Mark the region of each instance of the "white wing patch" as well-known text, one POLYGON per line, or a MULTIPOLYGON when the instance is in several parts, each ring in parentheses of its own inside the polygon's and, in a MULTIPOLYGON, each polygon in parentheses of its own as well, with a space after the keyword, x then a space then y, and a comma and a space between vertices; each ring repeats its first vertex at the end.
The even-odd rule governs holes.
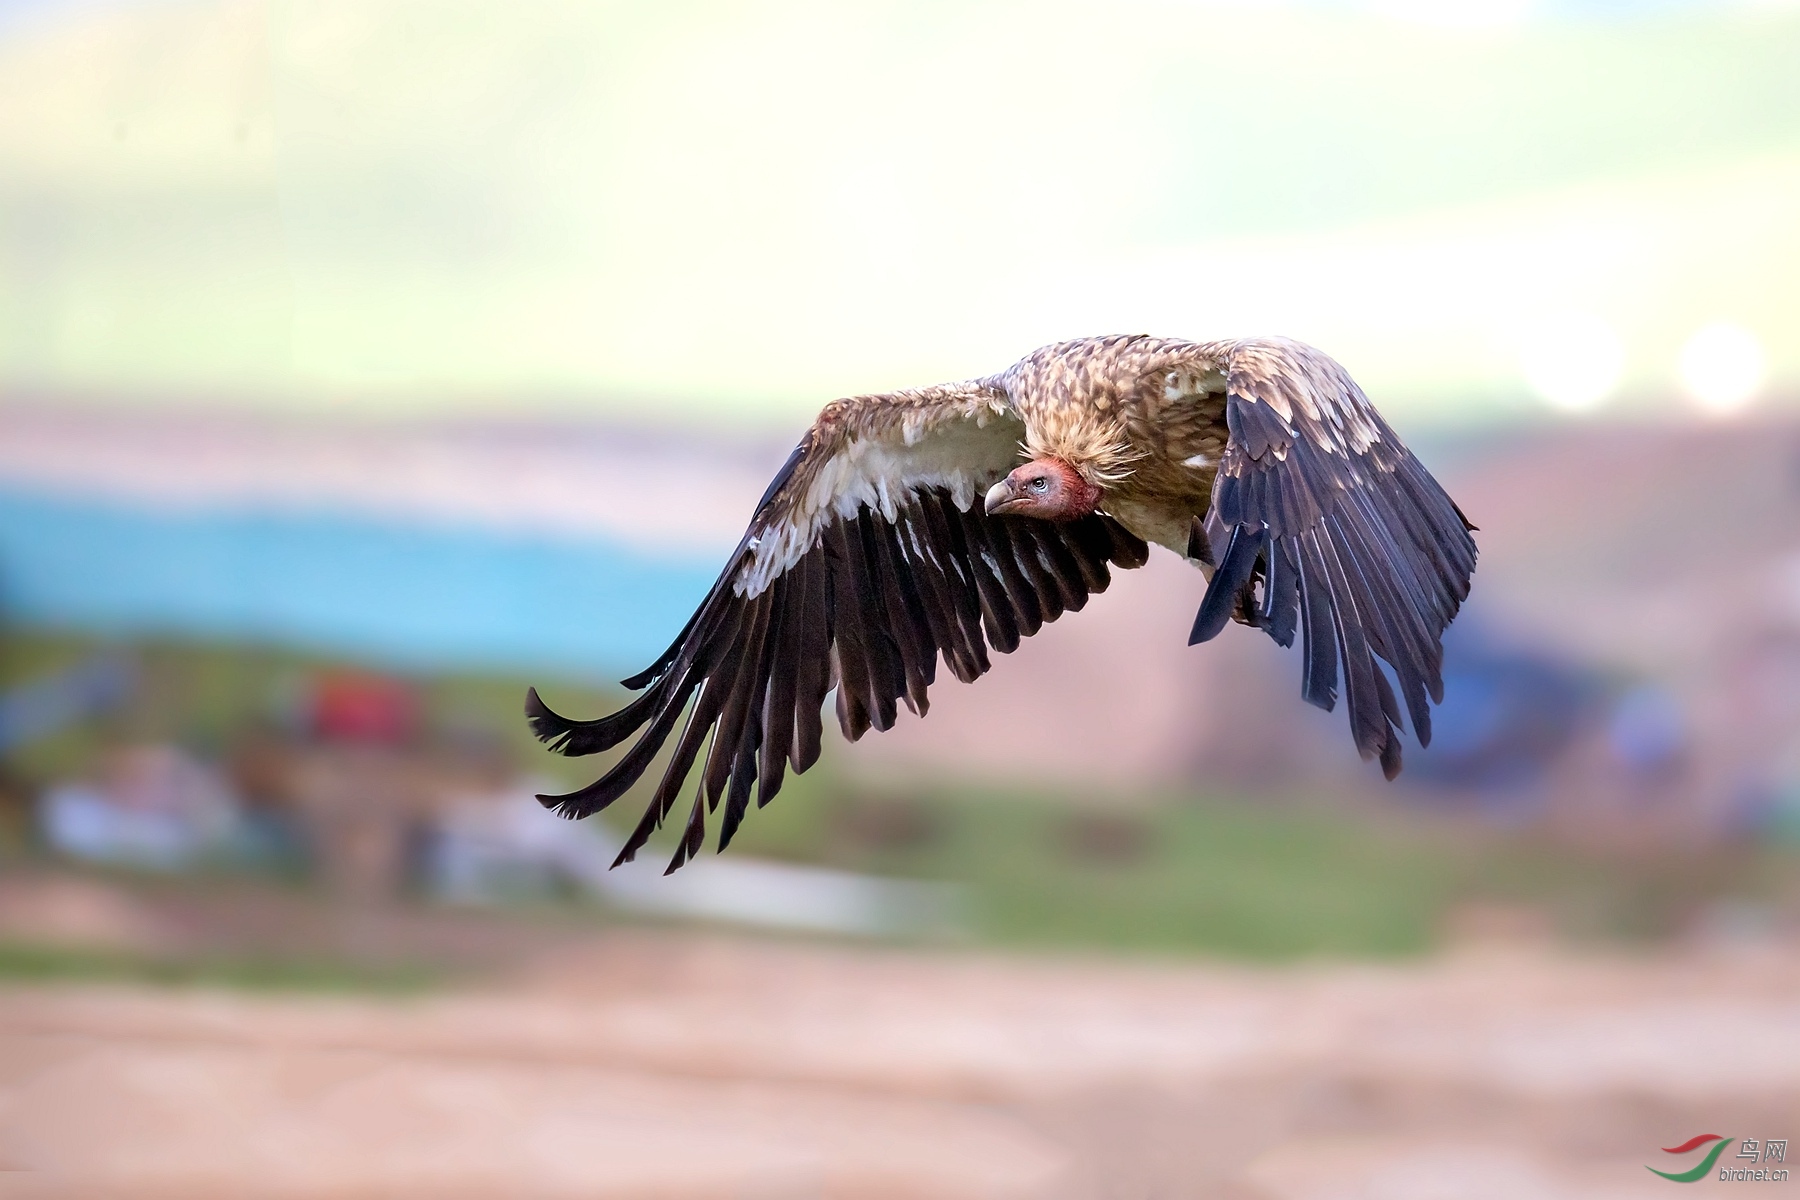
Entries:
MULTIPOLYGON (((1323 405, 1327 419, 1338 433, 1348 454, 1363 454, 1372 445, 1380 440, 1379 432, 1365 411, 1367 403, 1365 399, 1360 407, 1351 403, 1347 399, 1323 405)), ((1347 388, 1355 388, 1354 384, 1346 380, 1347 388)))
POLYGON ((985 404, 967 416, 932 422, 911 414, 885 437, 854 438, 817 468, 789 518, 761 531, 759 539, 746 545, 751 555, 733 583, 734 593, 749 599, 759 594, 811 549, 828 521, 853 517, 865 506, 892 523, 917 490, 936 487, 948 489, 958 507, 966 510, 1021 460, 1018 446, 1024 424, 1004 409, 1001 416, 985 404))
POLYGON ((1170 402, 1198 399, 1206 395, 1226 392, 1228 384, 1226 375, 1217 369, 1203 371, 1185 367, 1170 371, 1165 381, 1164 398, 1170 402))

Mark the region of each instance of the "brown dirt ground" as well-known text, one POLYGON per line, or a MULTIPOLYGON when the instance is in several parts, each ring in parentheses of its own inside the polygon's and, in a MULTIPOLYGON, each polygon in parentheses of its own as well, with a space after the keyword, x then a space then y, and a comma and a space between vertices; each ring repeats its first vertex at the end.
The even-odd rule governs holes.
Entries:
POLYGON ((1527 939, 1488 941, 1416 965, 1249 968, 1212 964, 1008 957, 954 950, 882 949, 629 927, 524 938, 496 976, 410 996, 310 995, 115 984, 0 987, 0 1197, 759 1197, 1221 1198, 1236 1200, 1628 1197, 1670 1194, 1644 1167, 1693 1163, 1657 1150, 1703 1132, 1767 1140, 1800 1133, 1800 953, 1779 945, 1684 950, 1639 958, 1576 956, 1527 939))

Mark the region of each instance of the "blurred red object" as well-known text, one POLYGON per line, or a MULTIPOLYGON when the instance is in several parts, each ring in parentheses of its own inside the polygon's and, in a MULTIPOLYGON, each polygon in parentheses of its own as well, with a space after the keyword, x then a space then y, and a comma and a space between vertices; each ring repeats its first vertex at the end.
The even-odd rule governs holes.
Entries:
POLYGON ((408 741, 417 729, 419 708, 415 691, 400 681, 377 675, 345 671, 322 674, 315 679, 311 692, 310 727, 315 737, 328 740, 397 744, 408 741))

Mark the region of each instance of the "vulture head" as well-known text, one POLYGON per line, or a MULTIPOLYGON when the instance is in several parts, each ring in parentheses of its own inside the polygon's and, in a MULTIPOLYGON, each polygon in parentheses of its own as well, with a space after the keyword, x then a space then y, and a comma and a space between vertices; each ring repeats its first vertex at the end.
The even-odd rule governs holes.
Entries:
POLYGON ((1044 456, 1018 467, 986 493, 984 506, 987 514, 1024 516, 1062 522, 1077 520, 1094 512, 1099 501, 1100 489, 1065 460, 1044 456))

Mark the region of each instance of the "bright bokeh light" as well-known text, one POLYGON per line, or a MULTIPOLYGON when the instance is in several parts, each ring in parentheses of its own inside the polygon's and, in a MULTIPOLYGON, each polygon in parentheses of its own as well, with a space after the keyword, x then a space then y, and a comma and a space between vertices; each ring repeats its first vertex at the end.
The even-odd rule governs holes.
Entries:
POLYGON ((1683 346, 1680 357, 1680 372, 1685 387, 1704 411, 1721 416, 1739 411, 1753 400, 1766 377, 1767 358, 1761 343, 1753 333, 1741 326, 1728 322, 1715 322, 1696 331, 1683 346))
POLYGON ((1534 391, 1557 410, 1573 413, 1588 412, 1600 405, 1619 383, 1626 362, 1622 341, 1611 325, 1593 314, 1573 312, 1558 314, 1535 325, 1525 338, 1519 358, 1525 378, 1534 391))

